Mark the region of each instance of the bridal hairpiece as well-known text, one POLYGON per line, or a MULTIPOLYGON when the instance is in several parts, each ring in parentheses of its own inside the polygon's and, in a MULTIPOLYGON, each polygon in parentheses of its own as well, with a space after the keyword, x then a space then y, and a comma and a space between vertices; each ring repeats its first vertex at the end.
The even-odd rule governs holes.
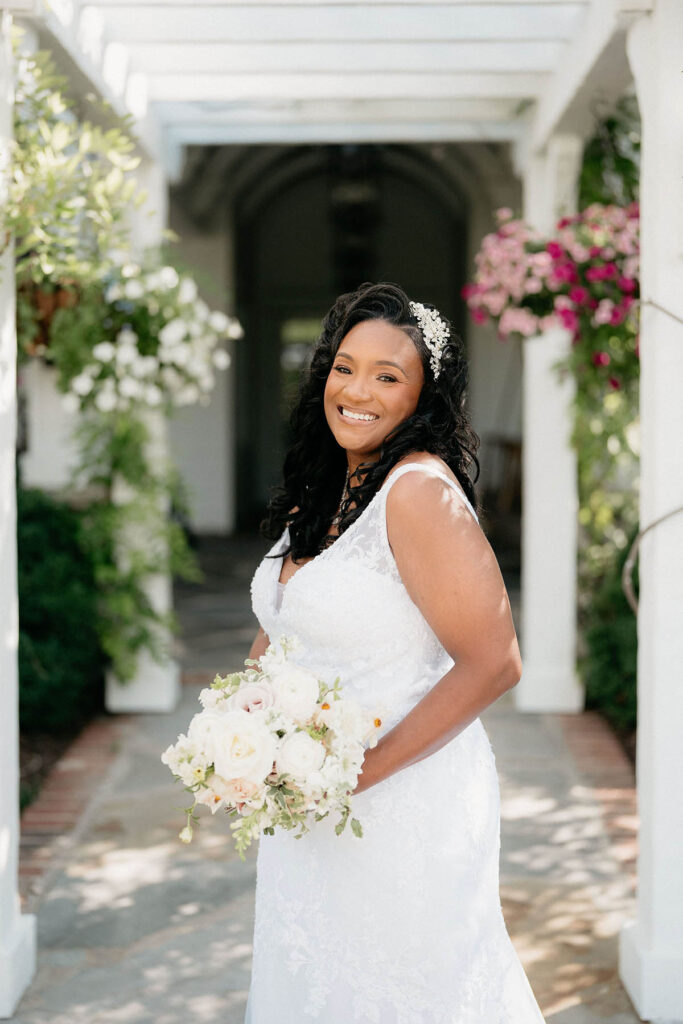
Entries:
POLYGON ((449 337, 449 329, 436 309, 429 309, 420 303, 410 301, 409 306, 419 325, 426 345, 430 352, 430 364, 435 379, 439 377, 442 351, 449 337))

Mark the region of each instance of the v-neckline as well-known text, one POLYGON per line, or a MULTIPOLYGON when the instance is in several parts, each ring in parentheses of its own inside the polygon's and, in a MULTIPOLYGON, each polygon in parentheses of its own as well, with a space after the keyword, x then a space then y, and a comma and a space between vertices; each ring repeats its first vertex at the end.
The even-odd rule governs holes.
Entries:
MULTIPOLYGON (((351 532, 369 510, 382 491, 387 481, 387 477, 359 515, 343 534, 339 534, 336 541, 308 560, 290 576, 288 580, 283 582, 279 579, 282 571, 284 557, 282 554, 279 559, 272 559, 277 570, 276 577, 276 585, 282 588, 280 598, 280 609, 286 592, 290 584, 299 574, 331 552, 341 540, 351 532)), ((289 540, 289 528, 287 525, 279 541, 280 546, 289 540)))

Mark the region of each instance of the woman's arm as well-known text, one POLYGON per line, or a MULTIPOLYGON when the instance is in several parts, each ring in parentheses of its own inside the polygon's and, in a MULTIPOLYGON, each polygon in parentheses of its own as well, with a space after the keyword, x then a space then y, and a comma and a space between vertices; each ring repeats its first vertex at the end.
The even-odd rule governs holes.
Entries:
POLYGON ((265 633, 260 627, 253 642, 249 653, 248 658, 255 660, 259 659, 265 652, 270 643, 268 636, 265 633))
POLYGON ((522 663, 506 590, 495 555, 484 534, 463 501, 443 481, 418 473, 407 474, 393 485, 387 499, 387 530, 397 565, 408 593, 456 664, 374 748, 367 751, 356 792, 361 792, 396 772, 436 752, 470 724, 488 706, 521 679, 522 663))

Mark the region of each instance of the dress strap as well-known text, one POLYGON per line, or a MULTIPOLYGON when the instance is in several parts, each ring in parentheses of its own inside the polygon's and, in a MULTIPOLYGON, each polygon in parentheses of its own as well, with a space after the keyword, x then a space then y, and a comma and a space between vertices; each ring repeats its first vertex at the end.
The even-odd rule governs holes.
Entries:
POLYGON ((382 485, 381 489, 385 492, 384 497, 385 502, 389 491, 397 479, 408 472, 415 471, 420 471, 425 472, 429 475, 437 477, 443 481, 462 498, 471 512, 477 522, 479 522, 478 516, 471 503, 460 486, 453 481, 450 477, 441 470, 434 466, 422 463, 410 463, 400 467, 389 475, 382 485))

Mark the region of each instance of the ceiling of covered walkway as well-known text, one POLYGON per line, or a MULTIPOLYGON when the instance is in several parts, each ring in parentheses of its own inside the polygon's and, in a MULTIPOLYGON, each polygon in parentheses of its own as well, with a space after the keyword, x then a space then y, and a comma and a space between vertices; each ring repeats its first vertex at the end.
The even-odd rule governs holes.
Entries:
POLYGON ((585 131, 595 99, 608 102, 627 88, 629 77, 623 38, 631 18, 651 6, 652 0, 377 0, 261 0, 184 2, 178 0, 98 1, 79 4, 76 0, 53 0, 40 29, 72 54, 82 54, 81 66, 120 108, 129 109, 147 126, 146 141, 162 150, 168 165, 189 145, 328 142, 505 141, 538 148, 552 131, 585 131))

